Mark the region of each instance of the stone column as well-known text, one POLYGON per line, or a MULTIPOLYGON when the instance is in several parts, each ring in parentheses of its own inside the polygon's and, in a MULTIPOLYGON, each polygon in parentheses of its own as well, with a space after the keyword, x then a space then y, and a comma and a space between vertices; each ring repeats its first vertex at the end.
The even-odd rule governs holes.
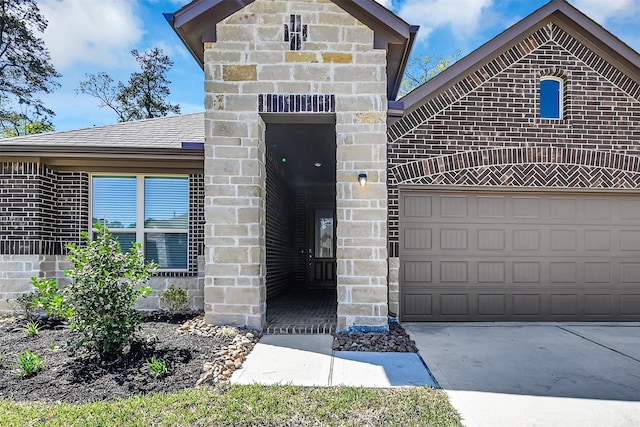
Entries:
POLYGON ((258 329, 264 327, 266 304, 265 271, 265 171, 264 124, 258 114, 255 105, 243 107, 237 111, 223 106, 230 100, 243 101, 242 96, 234 96, 234 92, 239 92, 240 82, 256 81, 256 65, 224 65, 224 57, 216 60, 215 56, 226 53, 207 49, 207 106, 205 134, 205 280, 204 286, 206 319, 208 323, 242 325, 258 329), (226 96, 214 95, 225 92, 226 96))
MULTIPOLYGON (((338 103, 338 107, 344 111, 337 114, 337 257, 338 331, 388 331, 387 314, 387 202, 386 169, 386 97, 378 95, 344 97, 338 103), (367 173, 367 185, 361 186, 358 181, 359 173, 367 173)), ((378 70, 383 76, 384 70, 378 70)))

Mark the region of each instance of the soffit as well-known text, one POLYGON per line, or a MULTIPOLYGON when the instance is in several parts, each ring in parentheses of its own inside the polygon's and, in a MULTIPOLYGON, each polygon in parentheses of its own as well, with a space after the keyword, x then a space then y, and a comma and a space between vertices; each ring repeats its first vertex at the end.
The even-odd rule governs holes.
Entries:
POLYGON ((204 165, 204 153, 203 148, 176 149, 139 147, 106 147, 86 146, 82 147, 65 145, 1 144, 0 149, 0 156, 7 161, 36 162, 43 163, 58 170, 97 172, 104 171, 118 172, 123 171, 190 173, 202 173, 204 165))

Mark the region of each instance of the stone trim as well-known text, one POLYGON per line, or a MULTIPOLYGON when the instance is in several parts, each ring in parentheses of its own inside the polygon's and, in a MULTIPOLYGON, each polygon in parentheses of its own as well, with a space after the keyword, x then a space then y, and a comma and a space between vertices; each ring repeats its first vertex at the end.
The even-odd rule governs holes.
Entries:
POLYGON ((336 113, 336 108, 335 95, 307 94, 258 94, 258 111, 261 113, 336 113))

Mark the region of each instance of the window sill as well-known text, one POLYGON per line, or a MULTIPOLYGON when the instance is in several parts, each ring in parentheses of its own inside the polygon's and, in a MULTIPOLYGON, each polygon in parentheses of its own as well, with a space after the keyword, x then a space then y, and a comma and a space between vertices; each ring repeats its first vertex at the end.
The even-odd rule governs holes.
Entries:
POLYGON ((159 277, 185 277, 196 276, 198 275, 197 271, 193 272, 189 270, 159 270, 154 273, 154 276, 159 277))
POLYGON ((537 125, 546 127, 571 128, 571 121, 564 119, 555 119, 539 118, 534 119, 534 124, 537 125))

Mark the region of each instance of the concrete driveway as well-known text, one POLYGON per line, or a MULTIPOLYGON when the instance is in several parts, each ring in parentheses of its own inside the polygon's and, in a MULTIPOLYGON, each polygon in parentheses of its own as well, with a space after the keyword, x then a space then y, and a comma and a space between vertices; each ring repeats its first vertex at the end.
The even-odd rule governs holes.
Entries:
POLYGON ((582 324, 432 323, 402 323, 416 343, 423 359, 442 388, 446 390, 453 404, 460 413, 466 426, 510 426, 640 426, 640 324, 582 324))

